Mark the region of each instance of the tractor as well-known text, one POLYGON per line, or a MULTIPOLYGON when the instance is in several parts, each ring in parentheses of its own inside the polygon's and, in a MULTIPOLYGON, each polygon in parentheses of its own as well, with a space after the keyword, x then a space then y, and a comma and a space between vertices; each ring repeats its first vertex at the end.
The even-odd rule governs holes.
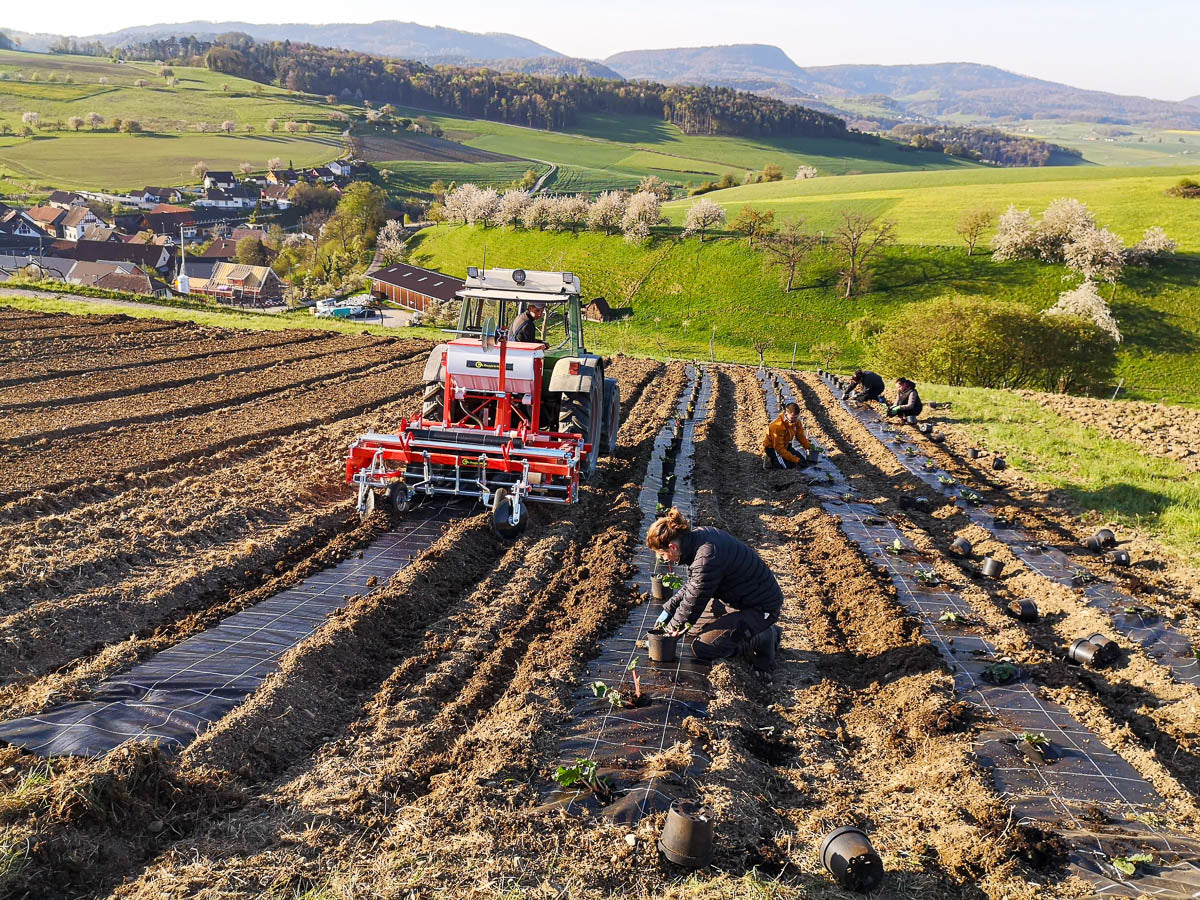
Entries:
POLYGON ((579 279, 574 273, 470 268, 463 289, 456 293, 461 302, 453 339, 434 347, 424 369, 421 407, 392 434, 367 433, 352 444, 346 466, 346 482, 358 486, 358 511, 365 516, 374 509, 377 491, 402 514, 416 501, 438 497, 474 498, 491 510, 492 528, 504 538, 517 537, 527 527, 527 503, 571 505, 579 500, 580 483, 595 474, 600 455, 615 452, 621 414, 618 382, 605 376, 602 358, 585 350, 579 279), (534 342, 509 340, 509 327, 530 304, 542 306, 534 342))

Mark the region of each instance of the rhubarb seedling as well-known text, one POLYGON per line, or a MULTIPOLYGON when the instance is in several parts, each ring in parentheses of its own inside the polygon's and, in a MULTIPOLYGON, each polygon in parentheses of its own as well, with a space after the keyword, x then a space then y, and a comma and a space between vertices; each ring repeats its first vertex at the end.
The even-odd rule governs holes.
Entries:
POLYGON ((604 803, 610 802, 612 798, 612 788, 607 778, 596 774, 597 764, 594 760, 578 758, 573 766, 558 766, 553 776, 553 780, 566 790, 575 787, 586 788, 604 803))
POLYGON ((1148 853, 1138 853, 1123 857, 1116 857, 1112 859, 1112 863, 1119 871, 1128 876, 1133 876, 1136 872, 1138 863, 1153 863, 1153 856, 1148 853))
POLYGON ((905 548, 901 540, 898 538, 893 541, 892 545, 888 548, 888 552, 894 555, 900 555, 905 548))
POLYGON ((1146 618, 1155 615, 1155 610, 1146 606, 1136 605, 1131 605, 1126 607, 1124 611, 1126 615, 1132 615, 1146 618))
POLYGON ((1038 749, 1043 749, 1049 747, 1050 743, 1049 739, 1041 732, 1036 733, 1025 731, 1020 734, 1020 740, 1038 749))
POLYGON ((939 616, 939 622, 955 624, 965 624, 968 620, 967 615, 951 610, 946 610, 939 616))
POLYGON ((1017 677, 1019 670, 1017 666, 1008 660, 1002 660, 993 663, 986 667, 983 673, 983 677, 988 681, 994 684, 1004 684, 1013 680, 1017 677))
POLYGON ((931 570, 918 570, 916 573, 916 578, 921 582, 928 585, 936 585, 938 582, 938 577, 936 573, 931 570))
POLYGON ((637 666, 639 662, 639 657, 634 657, 627 666, 627 670, 631 672, 634 684, 635 698, 641 699, 640 681, 637 666))
POLYGON ((956 483, 954 479, 948 476, 944 475, 939 475, 938 479, 941 484, 948 486, 954 486, 956 483))
POLYGON ((682 578, 675 574, 664 574, 661 579, 664 588, 673 592, 679 589, 682 585, 682 578))

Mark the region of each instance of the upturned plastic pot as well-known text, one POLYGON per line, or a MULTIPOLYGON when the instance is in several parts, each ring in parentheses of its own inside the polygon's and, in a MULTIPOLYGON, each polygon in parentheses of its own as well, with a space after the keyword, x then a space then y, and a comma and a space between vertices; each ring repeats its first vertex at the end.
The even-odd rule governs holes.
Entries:
POLYGON ((1080 638, 1073 642, 1068 651, 1068 659, 1081 665, 1087 665, 1100 664, 1103 655, 1098 647, 1086 638, 1080 638))
POLYGON ((1105 664, 1112 662, 1120 653, 1120 646, 1103 634, 1097 633, 1089 636, 1087 640, 1097 648, 1096 657, 1098 662, 1105 664))
POLYGON ((1001 470, 1005 469, 1007 464, 1005 459, 1001 457, 995 457, 992 462, 992 466, 994 470, 1001 470))
POLYGON ((932 434, 933 430, 932 424, 928 423, 921 423, 918 427, 919 431, 923 434, 932 434))
POLYGON ((992 578, 997 578, 1001 575, 1004 565, 1003 563, 989 556, 983 560, 980 571, 985 577, 992 578))
POLYGON ((1125 550, 1116 550, 1105 554, 1106 561, 1115 566, 1123 567, 1127 567, 1131 565, 1131 557, 1129 552, 1125 550))
POLYGON ((1006 516, 993 516, 993 529, 1007 529, 1012 527, 1012 520, 1006 516))
POLYGON ((659 849, 668 860, 678 865, 693 868, 705 867, 711 858, 713 834, 713 815, 711 809, 693 800, 680 799, 672 802, 658 845, 659 849))
POLYGON ((658 494, 658 502, 664 506, 669 508, 672 504, 673 496, 673 492, 668 490, 660 490, 658 494))
POLYGON ((917 418, 915 415, 905 416, 904 420, 907 424, 912 425, 917 425, 917 418))
POLYGON ((820 847, 820 855, 823 866, 833 875, 840 885, 849 890, 865 892, 874 889, 882 880, 884 872, 881 858, 874 850, 865 831, 853 826, 844 826, 835 830, 825 837, 820 847))
POLYGON ((944 443, 946 438, 945 434, 940 432, 935 432, 930 435, 931 440, 936 443, 944 443))
POLYGON ((669 636, 661 629, 652 629, 647 636, 648 655, 651 661, 661 663, 674 662, 677 658, 679 636, 669 636))
POLYGON ((654 601, 661 603, 665 598, 665 589, 663 583, 661 574, 654 574, 651 579, 651 596, 654 601))
POLYGON ((968 449, 968 454, 971 459, 979 459, 983 455, 981 449, 972 447, 968 449))
POLYGON ((1033 600, 1025 598, 1011 601, 1007 608, 1010 614, 1022 622, 1034 622, 1038 620, 1040 615, 1039 611, 1033 600))
POLYGON ((973 549, 971 543, 965 538, 960 536, 955 538, 949 546, 950 551, 958 555, 966 557, 971 555, 973 549))
POLYGON ((1104 528, 1099 530, 1091 536, 1087 538, 1082 542, 1086 549, 1096 552, 1115 543, 1115 535, 1110 529, 1104 528))

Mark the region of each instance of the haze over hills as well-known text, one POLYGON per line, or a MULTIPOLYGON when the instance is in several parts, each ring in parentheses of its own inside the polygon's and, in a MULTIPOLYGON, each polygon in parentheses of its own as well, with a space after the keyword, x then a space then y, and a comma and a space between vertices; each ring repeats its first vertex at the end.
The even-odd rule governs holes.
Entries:
POLYGON ((839 65, 801 68, 776 46, 752 44, 705 47, 628 51, 611 56, 604 62, 629 79, 650 79, 667 82, 719 84, 801 101, 815 97, 832 104, 856 97, 893 98, 898 112, 912 116, 932 119, 960 115, 992 120, 1002 118, 1057 118, 1099 122, 1189 126, 1200 124, 1197 105, 1093 91, 1013 73, 993 66, 962 62, 895 66, 869 65, 839 65), (785 97, 781 88, 793 91, 785 97))
MULTIPOLYGON (((231 32, 247 34, 257 40, 289 40, 383 55, 422 60, 447 57, 477 60, 540 57, 558 57, 563 55, 532 40, 515 35, 499 33, 481 34, 443 27, 434 27, 392 20, 383 20, 365 24, 255 24, 244 22, 195 22, 135 26, 108 33, 82 37, 80 41, 99 41, 109 47, 119 47, 150 39, 187 35, 204 38, 231 32)), ((54 35, 29 35, 18 32, 8 32, 14 37, 20 38, 24 49, 47 50, 53 42, 54 35)))

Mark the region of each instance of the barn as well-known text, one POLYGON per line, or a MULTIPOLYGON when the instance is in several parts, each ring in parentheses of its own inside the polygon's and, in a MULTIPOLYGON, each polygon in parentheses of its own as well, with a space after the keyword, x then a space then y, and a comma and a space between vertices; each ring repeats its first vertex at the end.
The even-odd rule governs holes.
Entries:
POLYGON ((442 273, 402 263, 398 263, 367 273, 371 283, 371 295, 376 299, 386 299, 416 311, 424 311, 433 303, 441 303, 456 299, 456 292, 464 288, 464 281, 442 273))

